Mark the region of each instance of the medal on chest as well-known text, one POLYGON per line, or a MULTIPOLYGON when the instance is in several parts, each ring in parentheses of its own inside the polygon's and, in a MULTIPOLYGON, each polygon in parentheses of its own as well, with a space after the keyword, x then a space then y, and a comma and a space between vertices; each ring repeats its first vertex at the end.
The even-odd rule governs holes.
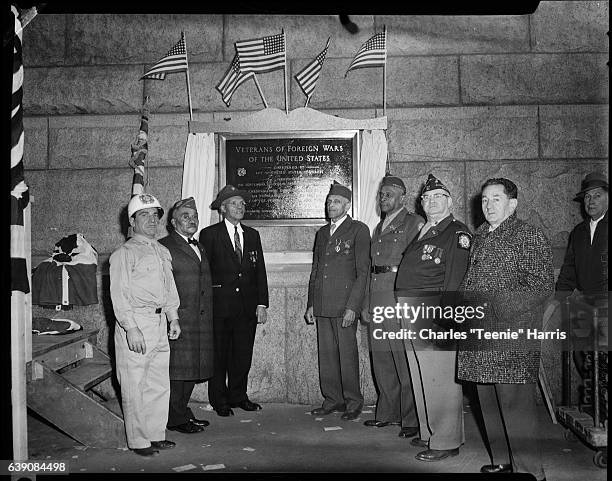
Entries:
POLYGON ((435 246, 427 244, 424 244, 421 259, 424 261, 432 259, 431 253, 432 253, 435 247, 435 246))
POLYGON ((336 239, 335 251, 338 253, 340 252, 341 245, 342 241, 340 239, 336 239))

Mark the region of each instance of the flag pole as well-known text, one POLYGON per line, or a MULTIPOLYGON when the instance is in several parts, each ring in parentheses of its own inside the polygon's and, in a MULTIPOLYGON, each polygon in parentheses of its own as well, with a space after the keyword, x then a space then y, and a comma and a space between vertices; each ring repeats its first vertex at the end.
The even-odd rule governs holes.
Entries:
POLYGON ((385 50, 385 58, 383 66, 383 116, 386 116, 386 75, 387 53, 387 38, 386 25, 382 28, 384 28, 385 50))
POLYGON ((184 32, 182 32, 183 41, 185 46, 186 58, 186 66, 187 64, 186 73, 187 90, 188 94, 188 103, 189 109, 190 121, 193 121, 192 108, 191 96, 190 87, 190 83, 188 66, 187 53, 187 47, 184 32))
POLYGON ((265 108, 268 108, 268 105, 264 96, 261 88, 255 74, 253 74, 253 78, 259 93, 262 100, 265 108))
POLYGON ((285 103, 285 107, 286 113, 288 116, 288 103, 287 94, 288 90, 287 81, 287 62, 286 53, 287 49, 286 42, 286 38, 284 28, 282 30, 283 38, 284 50, 284 54, 285 58, 283 70, 284 78, 284 87, 285 103))
POLYGON ((309 94, 309 97, 308 95, 305 103, 304 108, 306 108, 310 100, 311 96, 309 94))

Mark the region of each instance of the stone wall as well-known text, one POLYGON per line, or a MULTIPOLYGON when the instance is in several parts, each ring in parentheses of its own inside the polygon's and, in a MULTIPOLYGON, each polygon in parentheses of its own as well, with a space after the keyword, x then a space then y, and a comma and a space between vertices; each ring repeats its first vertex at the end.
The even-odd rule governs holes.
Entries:
MULTIPOLYGON (((492 176, 508 176, 520 186, 518 215, 543 228, 553 243, 556 268, 560 266, 570 229, 581 220, 580 206, 571 199, 588 171, 608 169, 608 2, 541 2, 535 14, 520 16, 351 16, 361 29, 357 35, 348 34, 334 16, 158 15, 38 15, 24 31, 25 176, 34 199, 32 210, 32 250, 34 266, 49 255, 56 240, 79 231, 100 253, 98 280, 101 303, 64 313, 87 327, 100 329, 99 343, 110 350, 109 329, 113 322, 108 290, 108 255, 125 240, 124 208, 131 192, 130 145, 136 137, 143 98, 150 95, 151 114, 148 162, 150 180, 149 189, 167 207, 180 197, 182 166, 189 117, 184 74, 168 75, 165 81, 138 81, 139 77, 175 43, 184 29, 189 56, 194 120, 209 121, 241 117, 264 107, 255 86, 247 81, 235 94, 228 110, 214 88, 232 60, 235 41, 277 33, 282 26, 286 31, 290 109, 301 107, 305 99, 293 76, 323 48, 326 37, 333 37, 321 77, 309 107, 346 118, 370 118, 382 115, 382 69, 359 69, 342 78, 354 54, 362 43, 386 24, 388 31, 387 106, 390 171, 404 179, 409 189, 409 205, 412 209, 420 185, 431 171, 449 186, 455 199, 454 214, 473 228, 482 221, 474 201, 482 182, 492 176)), ((319 399, 315 329, 303 323, 308 267, 269 265, 271 304, 268 323, 258 329, 249 393, 254 400, 317 403, 319 399)), ((310 227, 260 228, 265 251, 311 250, 316 228, 310 227)), ((282 70, 257 76, 270 107, 284 108, 282 70)), ((365 335, 360 328, 362 379, 367 401, 375 401, 365 335)), ((558 359, 548 360, 554 392, 559 392, 558 359)), ((194 398, 207 399, 204 386, 197 387, 194 398)), ((34 315, 50 316, 54 312, 35 307, 34 315)))

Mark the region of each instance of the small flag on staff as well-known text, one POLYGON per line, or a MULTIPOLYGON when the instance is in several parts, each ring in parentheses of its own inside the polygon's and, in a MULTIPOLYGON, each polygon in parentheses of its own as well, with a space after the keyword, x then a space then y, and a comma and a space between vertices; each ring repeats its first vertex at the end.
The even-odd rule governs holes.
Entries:
POLYGON ((184 35, 182 32, 181 38, 173 48, 139 79, 147 79, 164 80, 167 72, 168 73, 180 72, 188 70, 187 55, 185 44, 184 35))
POLYGON ((25 294, 30 292, 26 254, 26 230, 24 226, 24 210, 29 202, 29 191, 24 179, 24 167, 23 160, 24 144, 23 107, 22 103, 23 95, 22 33, 22 26, 16 6, 11 6, 11 10, 14 16, 13 70, 12 83, 11 122, 10 189, 10 267, 11 291, 19 291, 25 294))
POLYGON ((344 76, 346 76, 350 70, 360 68, 384 66, 386 61, 386 30, 382 33, 376 34, 363 44, 355 56, 344 76))
POLYGON ((235 90, 244 82, 250 78, 254 77, 255 74, 251 72, 245 73, 241 70, 237 54, 236 54, 224 76, 216 87, 217 90, 221 93, 224 103, 229 107, 231 102, 231 98, 235 90))
POLYGON ((317 56, 314 60, 298 73, 294 76, 300 87, 308 98, 311 96, 315 88, 320 75, 329 45, 330 38, 328 38, 325 48, 317 56))
POLYGON ((268 36, 253 40, 239 41, 235 43, 237 53, 241 71, 245 73, 252 72, 256 73, 263 72, 267 72, 285 67, 285 38, 284 33, 268 36))

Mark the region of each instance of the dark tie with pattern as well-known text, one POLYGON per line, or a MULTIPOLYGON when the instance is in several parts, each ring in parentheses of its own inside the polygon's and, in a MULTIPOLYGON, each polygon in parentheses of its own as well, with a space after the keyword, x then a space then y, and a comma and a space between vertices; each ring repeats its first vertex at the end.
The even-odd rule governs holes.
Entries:
POLYGON ((234 239, 235 249, 236 254, 240 264, 242 261, 242 246, 241 246, 239 234, 237 229, 237 225, 235 225, 234 239))

